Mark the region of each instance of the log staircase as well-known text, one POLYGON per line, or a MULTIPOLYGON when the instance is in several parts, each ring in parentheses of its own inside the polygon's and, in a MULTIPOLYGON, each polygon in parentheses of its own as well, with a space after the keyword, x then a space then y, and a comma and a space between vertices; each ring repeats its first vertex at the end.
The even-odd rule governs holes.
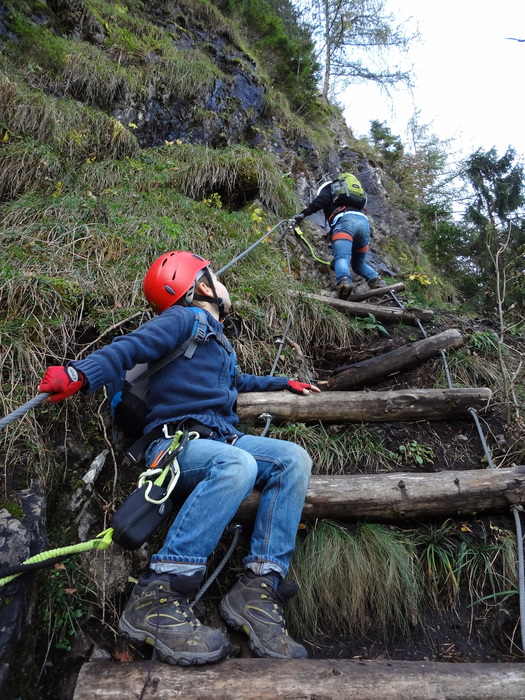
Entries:
MULTIPOLYGON (((162 700, 183 697, 190 700, 525 700, 525 664, 515 663, 442 663, 426 661, 290 660, 239 658, 204 667, 182 668, 155 662, 114 663, 97 660, 87 661, 80 670, 73 700, 129 700, 133 698, 162 700)), ((327 380, 321 393, 300 397, 280 393, 256 393, 240 395, 237 411, 241 419, 254 419, 267 412, 278 422, 382 422, 453 419, 487 407, 492 394, 489 388, 443 389, 419 389, 399 391, 355 391, 371 382, 412 366, 463 344, 459 330, 451 329, 379 356, 341 368, 327 380)), ((345 521, 366 518, 373 521, 391 521, 440 516, 451 517, 476 512, 501 510, 525 501, 525 465, 508 468, 453 472, 323 476, 312 476, 303 511, 304 519, 328 518, 345 521)), ((372 314, 381 322, 414 324, 432 320, 434 315, 431 310, 373 305, 362 301, 403 290, 403 283, 358 294, 345 301, 322 295, 308 295, 349 315, 367 317, 372 314)), ((254 492, 242 504, 236 517, 240 521, 250 521, 256 512, 259 496, 254 492)))

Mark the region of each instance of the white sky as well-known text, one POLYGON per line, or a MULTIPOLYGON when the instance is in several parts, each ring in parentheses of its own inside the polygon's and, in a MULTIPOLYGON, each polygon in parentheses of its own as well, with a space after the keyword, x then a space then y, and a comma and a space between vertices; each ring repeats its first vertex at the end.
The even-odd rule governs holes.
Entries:
POLYGON ((369 134, 370 120, 386 121, 394 135, 398 135, 406 143, 406 126, 415 109, 420 110, 419 124, 431 124, 429 131, 443 140, 454 137, 452 151, 460 150, 465 157, 479 148, 487 150, 495 146, 499 155, 503 155, 509 145, 513 146, 521 160, 525 155, 525 42, 509 41, 506 37, 525 39, 525 0, 387 0, 386 7, 391 10, 399 21, 412 17, 417 20, 422 38, 410 51, 406 60, 414 65, 413 76, 416 87, 412 96, 406 91, 394 90, 391 99, 374 86, 351 86, 336 100, 345 107, 345 119, 357 137, 369 134))

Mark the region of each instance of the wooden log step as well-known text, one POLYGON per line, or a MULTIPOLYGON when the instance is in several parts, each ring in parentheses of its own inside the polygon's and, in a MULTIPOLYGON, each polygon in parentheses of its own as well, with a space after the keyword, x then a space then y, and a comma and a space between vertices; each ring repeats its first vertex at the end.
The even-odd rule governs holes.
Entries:
MULTIPOLYGON (((374 521, 397 521, 441 516, 450 517, 469 515, 475 512, 508 510, 512 503, 525 503, 525 466, 515 466, 509 468, 460 471, 447 471, 432 473, 383 473, 368 475, 356 474, 348 475, 312 476, 306 496, 302 517, 308 520, 325 519, 348 521, 367 519, 374 521)), ((258 491, 253 491, 242 503, 234 519, 243 521, 254 520, 261 496, 258 491)))
POLYGON ((398 283, 396 283, 375 289, 368 289, 367 291, 351 294, 348 299, 348 301, 353 301, 355 302, 364 300, 372 297, 381 296, 389 293, 390 291, 395 292, 403 291, 405 289, 405 285, 402 281, 398 283))
POLYGON ((241 420, 258 418, 262 413, 270 413, 276 421, 288 421, 305 422, 322 421, 336 423, 359 422, 387 422, 421 420, 442 420, 454 416, 467 414, 469 408, 482 409, 486 406, 492 394, 490 388, 459 388, 455 389, 418 389, 391 391, 326 391, 305 396, 295 395, 288 392, 250 392, 238 394, 237 412, 241 420))
POLYGON ((523 700, 525 684, 525 665, 517 663, 462 663, 452 664, 424 661, 347 660, 331 659, 327 660, 311 659, 292 660, 243 658, 226 660, 216 664, 197 667, 179 667, 155 662, 150 681, 142 693, 149 669, 148 662, 126 663, 113 663, 106 661, 92 661, 84 663, 79 674, 73 700, 166 700, 249 700, 401 700, 523 700))
POLYGON ((463 337, 458 329, 450 329, 439 334, 408 344, 389 352, 338 369, 334 375, 327 380, 327 387, 331 390, 349 390, 363 386, 398 371, 403 370, 425 361, 438 354, 443 349, 460 347, 463 343, 463 337))
POLYGON ((429 309, 421 309, 414 307, 401 308, 372 305, 359 302, 347 301, 328 296, 313 294, 306 294, 307 297, 326 303, 340 311, 356 317, 367 317, 370 313, 374 315, 376 319, 385 323, 395 323, 402 321, 408 324, 415 324, 417 320, 424 321, 431 321, 434 317, 434 311, 429 309))

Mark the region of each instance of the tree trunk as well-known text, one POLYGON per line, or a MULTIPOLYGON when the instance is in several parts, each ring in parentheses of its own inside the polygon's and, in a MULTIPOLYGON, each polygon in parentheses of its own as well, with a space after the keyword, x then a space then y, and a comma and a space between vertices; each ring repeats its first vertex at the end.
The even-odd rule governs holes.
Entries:
MULTIPOLYGON (((508 509, 511 504, 525 501, 525 466, 517 466, 509 468, 429 473, 361 474, 322 476, 312 475, 303 510, 303 517, 309 520, 325 518, 344 521, 363 519, 378 521, 403 520, 441 516, 450 517, 484 511, 508 509)), ((261 497, 258 491, 253 491, 242 503, 236 515, 235 520, 253 520, 261 497)))
POLYGON ((329 0, 324 0, 323 6, 324 12, 324 29, 325 47, 324 56, 325 60, 324 75, 322 94, 322 98, 327 104, 331 77, 331 67, 332 45, 330 26, 330 7, 329 0))
POLYGON ((391 291, 393 292, 402 291, 405 289, 405 284, 401 282, 385 286, 363 292, 351 294, 348 300, 352 302, 361 301, 368 298, 377 296, 381 296, 387 294, 391 291))
POLYGON ((431 321, 434 317, 434 312, 429 309, 421 309, 413 307, 409 307, 405 309, 393 307, 378 306, 343 300, 328 296, 313 294, 307 294, 308 297, 328 304, 333 307, 342 312, 353 316, 362 317, 368 317, 369 314, 373 314, 377 320, 388 323, 395 323, 401 321, 411 324, 415 324, 418 319, 422 321, 431 321))
POLYGON ((463 343, 463 339, 459 331, 455 329, 451 329, 442 333, 413 343, 383 354, 348 366, 338 370, 336 374, 328 379, 327 384, 329 390, 349 390, 357 388, 398 371, 423 362, 439 353, 441 349, 452 347, 460 347, 463 343))
POLYGON ((467 414, 469 408, 481 409, 485 408, 492 394, 489 388, 458 388, 456 389, 419 389, 392 391, 323 392, 309 395, 294 395, 288 392, 251 392, 239 394, 237 405, 237 412, 241 420, 258 418, 262 413, 270 413, 276 421, 291 421, 302 422, 323 421, 335 423, 360 422, 383 422, 425 420, 443 420, 454 416, 467 414))
POLYGON ((115 663, 104 661, 91 661, 84 663, 79 674, 73 700, 131 700, 139 698, 146 700, 174 700, 178 698, 199 700, 308 700, 418 700, 523 700, 525 683, 525 665, 517 663, 477 663, 452 664, 423 661, 369 661, 328 659, 294 660, 242 658, 226 660, 216 664, 196 668, 154 663, 149 683, 143 692, 149 670, 149 662, 115 663))

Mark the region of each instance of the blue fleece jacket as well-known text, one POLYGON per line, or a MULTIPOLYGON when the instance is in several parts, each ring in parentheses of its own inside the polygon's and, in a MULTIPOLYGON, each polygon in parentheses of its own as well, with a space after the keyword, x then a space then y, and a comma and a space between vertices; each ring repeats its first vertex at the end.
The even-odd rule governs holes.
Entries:
MULTIPOLYGON (((235 404, 239 392, 281 390, 287 388, 289 378, 241 374, 232 377, 232 355, 213 337, 223 332, 223 325, 206 312, 209 334, 205 342, 198 345, 191 359, 180 356, 150 377, 146 432, 164 423, 177 422, 187 418, 194 418, 216 431, 222 437, 234 434, 243 434, 235 428, 239 420, 235 412, 235 404)), ((127 370, 140 363, 153 363, 189 339, 193 333, 195 314, 192 309, 179 306, 173 306, 129 334, 115 338, 110 344, 92 353, 84 360, 72 362, 73 366, 84 374, 88 382, 86 392, 91 393, 105 385, 111 388, 120 386, 127 370)))

